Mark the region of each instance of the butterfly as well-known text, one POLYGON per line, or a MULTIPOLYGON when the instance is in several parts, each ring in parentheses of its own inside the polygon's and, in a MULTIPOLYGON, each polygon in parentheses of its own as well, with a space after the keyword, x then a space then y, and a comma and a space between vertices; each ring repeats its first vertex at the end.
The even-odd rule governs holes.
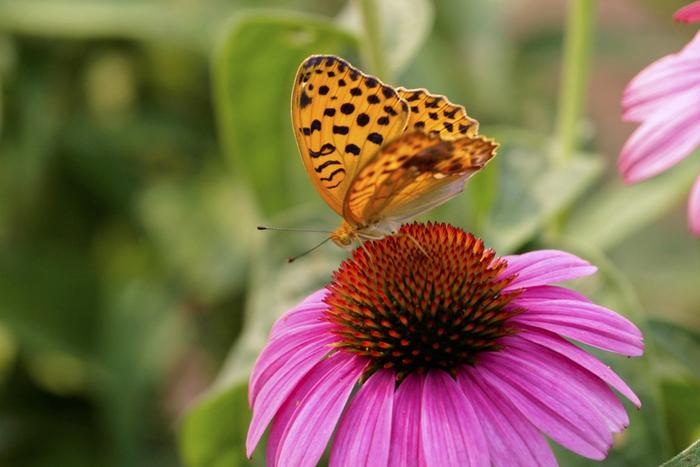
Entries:
POLYGON ((417 215, 445 202, 461 192, 467 179, 494 157, 498 143, 478 135, 478 122, 466 115, 464 107, 450 103, 444 96, 434 95, 423 89, 394 88, 362 72, 339 57, 328 55, 312 55, 302 62, 296 75, 291 102, 293 126, 301 158, 314 186, 328 205, 344 220, 329 238, 340 247, 351 248, 354 241, 377 239, 396 232, 401 224, 417 215))

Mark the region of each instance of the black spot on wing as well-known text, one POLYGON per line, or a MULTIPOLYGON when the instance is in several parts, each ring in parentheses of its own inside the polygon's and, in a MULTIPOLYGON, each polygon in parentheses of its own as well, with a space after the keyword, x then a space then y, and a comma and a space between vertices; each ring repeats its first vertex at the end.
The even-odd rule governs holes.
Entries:
POLYGON ((342 113, 348 115, 354 112, 355 108, 355 106, 351 103, 345 103, 341 105, 340 110, 342 113))
POLYGON ((349 133, 349 127, 345 126, 340 126, 334 125, 332 130, 334 134, 336 134, 345 135, 349 133))
POLYGON ((311 102, 311 98, 307 95, 305 91, 302 91, 300 98, 299 104, 302 109, 309 105, 311 102))
POLYGON ((360 148, 356 145, 351 143, 351 144, 346 145, 345 150, 346 153, 348 153, 352 154, 356 156, 360 154, 360 148))
POLYGON ((329 155, 334 152, 337 148, 332 144, 326 143, 317 151, 310 149, 308 150, 310 158, 317 158, 329 155))
POLYGON ((457 113, 459 109, 458 108, 454 108, 452 111, 447 111, 446 109, 443 113, 444 116, 448 118, 454 118, 455 114, 457 113))
POLYGON ((328 160, 323 163, 314 169, 316 173, 321 173, 326 167, 334 165, 340 165, 341 163, 340 161, 336 160, 328 160))
POLYGON ((324 85, 321 85, 318 91, 320 95, 324 95, 328 94, 329 90, 328 86, 324 85))
POLYGON ((324 111, 324 116, 327 116, 332 117, 335 115, 336 111, 336 109, 332 108, 326 108, 324 111))
POLYGON ((332 181, 335 176, 342 173, 343 174, 346 172, 344 168, 338 168, 333 171, 326 177, 323 177, 319 179, 322 181, 328 181, 328 182, 332 181))
POLYGON ((360 113, 357 117, 356 121, 359 126, 363 127, 368 124, 370 119, 368 115, 364 113, 360 113))
POLYGON ((368 135, 367 140, 378 145, 381 145, 383 141, 383 137, 380 133, 373 132, 368 135))

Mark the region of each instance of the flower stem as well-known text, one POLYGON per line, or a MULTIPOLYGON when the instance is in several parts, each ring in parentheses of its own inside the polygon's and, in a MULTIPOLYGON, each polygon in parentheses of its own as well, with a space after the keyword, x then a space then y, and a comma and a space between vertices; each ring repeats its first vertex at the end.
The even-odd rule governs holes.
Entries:
POLYGON ((571 0, 567 22, 564 43, 564 52, 562 74, 560 89, 556 140, 557 146, 552 156, 555 163, 562 165, 570 160, 577 148, 578 138, 578 128, 584 105, 588 82, 588 76, 593 38, 593 33, 595 13, 595 0, 571 0))
POLYGON ((375 0, 356 0, 361 14, 364 28, 363 49, 363 54, 371 72, 385 81, 390 79, 388 67, 386 65, 386 58, 384 54, 381 26, 377 9, 378 7, 375 0))

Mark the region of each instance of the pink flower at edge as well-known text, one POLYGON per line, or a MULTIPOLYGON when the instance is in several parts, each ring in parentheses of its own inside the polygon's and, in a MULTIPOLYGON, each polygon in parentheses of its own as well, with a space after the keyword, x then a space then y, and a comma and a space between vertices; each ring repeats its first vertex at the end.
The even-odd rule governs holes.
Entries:
POLYGON ((687 23, 700 22, 700 1, 696 1, 678 10, 674 15, 674 20, 687 23))
POLYGON ((315 466, 335 431, 330 450, 330 466, 502 466, 557 465, 546 436, 574 452, 592 459, 604 459, 612 443, 612 433, 623 431, 630 421, 613 388, 640 408, 639 398, 609 367, 569 340, 628 356, 640 356, 643 351, 643 338, 638 328, 617 313, 596 304, 576 292, 552 284, 593 274, 597 268, 573 255, 561 251, 547 250, 499 258, 479 240, 459 229, 443 224, 413 224, 402 227, 401 234, 362 244, 334 275, 330 285, 307 298, 277 321, 250 377, 249 392, 253 414, 246 447, 250 457, 268 425, 267 465, 315 466))
MULTIPOLYGON (((636 183, 657 175, 678 163, 700 147, 700 32, 679 52, 663 57, 650 65, 633 78, 625 89, 622 101, 624 120, 641 123, 622 148, 618 162, 618 168, 626 183, 636 183)), ((700 236, 700 204, 697 200, 697 189, 689 202, 689 222, 691 232, 700 236)), ((692 21, 699 20, 692 14, 700 14, 700 2, 696 2, 680 10, 675 17, 692 21)))

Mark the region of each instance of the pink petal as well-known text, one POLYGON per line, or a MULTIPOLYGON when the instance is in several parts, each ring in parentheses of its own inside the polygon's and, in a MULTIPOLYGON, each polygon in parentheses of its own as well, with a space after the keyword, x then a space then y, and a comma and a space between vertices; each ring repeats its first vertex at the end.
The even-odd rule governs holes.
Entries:
POLYGON ((287 399, 274 420, 268 441, 267 458, 268 465, 315 466, 323 453, 351 392, 366 365, 366 361, 346 352, 341 351, 322 361, 307 376, 287 399))
POLYGON ((528 327, 522 327, 517 335, 522 338, 541 345, 564 356, 592 373, 617 390, 633 403, 637 408, 641 408, 641 403, 636 395, 619 376, 612 371, 609 367, 589 353, 578 347, 572 344, 568 341, 553 333, 540 329, 528 327))
MULTIPOLYGON (((334 355, 326 359, 319 360, 316 364, 295 387, 275 414, 267 445, 267 455, 268 465, 274 465, 274 460, 281 437, 292 415, 298 406, 298 402, 306 396, 314 387, 318 382, 325 379, 345 363, 334 355)), ((256 445, 247 443, 248 455, 250 457, 256 445)), ((248 435, 249 442, 251 438, 251 431, 253 423, 251 423, 248 435)))
POLYGON ((641 332, 633 323, 609 309, 595 304, 582 302, 577 300, 536 300, 522 299, 518 297, 508 306, 524 308, 525 312, 512 318, 513 322, 528 324, 535 327, 545 329, 598 348, 630 356, 637 356, 643 353, 643 341, 641 332))
POLYGON ((465 367, 463 371, 458 374, 458 381, 468 399, 470 400, 480 421, 489 444, 489 450, 492 463, 495 467, 557 466, 557 462, 547 442, 540 432, 525 418, 521 415, 517 408, 497 391, 492 390, 477 378, 470 376, 470 367, 465 367))
POLYGON ((425 466, 421 440, 421 404, 423 393, 424 377, 414 372, 409 375, 400 385, 394 398, 394 402, 389 463, 390 467, 418 467, 425 466))
POLYGON ((700 21, 700 1, 696 1, 678 10, 674 15, 674 20, 681 22, 689 23, 698 22, 700 21))
MULTIPOLYGON (((300 361, 310 358, 319 359, 330 350, 326 345, 338 340, 334 335, 316 327, 311 327, 298 330, 293 335, 289 335, 284 339, 274 339, 269 342, 257 358, 249 382, 249 405, 253 405, 260 390, 267 382, 271 378, 283 368, 291 369, 289 361, 294 359, 294 365, 298 365, 300 361)), ((313 363, 305 369, 310 369, 313 363)))
POLYGON ((322 316, 323 311, 329 307, 322 301, 328 293, 328 290, 324 288, 317 291, 308 296, 298 305, 288 311, 275 321, 271 329, 269 339, 276 338, 276 335, 291 327, 295 327, 298 325, 312 324, 318 321, 322 316))
POLYGON ((697 59, 693 41, 688 46, 678 53, 668 55, 656 61, 644 69, 630 81, 624 92, 622 101, 623 107, 623 120, 642 122, 675 98, 689 90, 700 85, 700 64, 697 59))
POLYGON ((350 404, 339 425, 333 444, 330 456, 330 467, 355 466, 387 466, 389 455, 392 426, 392 416, 395 381, 395 375, 393 371, 387 370, 380 370, 372 375, 364 384, 355 396, 350 404))
POLYGON ((506 269, 499 277, 504 277, 514 274, 518 275, 505 290, 538 286, 575 279, 595 273, 597 268, 589 263, 569 253, 556 250, 541 250, 528 253, 502 257, 507 261, 508 265, 506 269))
POLYGON ((623 175, 626 183, 635 183, 661 173, 679 162, 690 154, 700 143, 700 84, 668 101, 660 108, 646 119, 633 133, 623 147, 618 163, 618 168, 623 175))
POLYGON ((626 412, 622 404, 612 391, 600 378, 579 366, 564 356, 538 344, 526 340, 516 335, 504 338, 502 341, 509 351, 501 353, 502 357, 509 360, 515 365, 524 370, 530 372, 532 377, 541 381, 547 381, 553 385, 559 385, 564 390, 577 395, 579 401, 586 400, 592 409, 597 411, 611 432, 620 432, 629 425, 629 420, 626 412))
POLYGON ((563 446, 585 457, 600 460, 604 459, 608 450, 612 443, 612 438, 603 421, 589 405, 583 401, 579 402, 579 397, 554 385, 534 380, 531 373, 520 371, 517 366, 499 356, 500 352, 486 354, 479 365, 471 370, 475 378, 483 382, 494 391, 498 391, 516 407, 535 426, 563 446))
POLYGON ((489 466, 489 460, 488 449, 482 429, 471 404, 457 384, 447 373, 441 370, 430 370, 426 376, 423 393, 421 418, 422 440, 426 464, 431 465, 448 467, 479 466, 489 466))
POLYGON ((253 415, 247 437, 247 448, 250 455, 259 441, 267 426, 275 415, 277 411, 285 402, 299 381, 308 376, 307 373, 332 349, 328 346, 334 339, 331 335, 322 335, 313 338, 297 346, 289 357, 269 360, 260 364, 271 362, 265 371, 260 373, 261 377, 255 381, 251 380, 249 391, 249 399, 253 408, 253 415))
POLYGON ((700 177, 698 177, 695 182, 691 190, 688 205, 688 214, 690 230, 695 236, 700 236, 700 177))
POLYGON ((575 291, 570 289, 557 286, 547 286, 542 286, 530 287, 522 291, 518 296, 519 299, 534 299, 547 300, 556 299, 577 300, 588 303, 591 303, 590 299, 575 291))

